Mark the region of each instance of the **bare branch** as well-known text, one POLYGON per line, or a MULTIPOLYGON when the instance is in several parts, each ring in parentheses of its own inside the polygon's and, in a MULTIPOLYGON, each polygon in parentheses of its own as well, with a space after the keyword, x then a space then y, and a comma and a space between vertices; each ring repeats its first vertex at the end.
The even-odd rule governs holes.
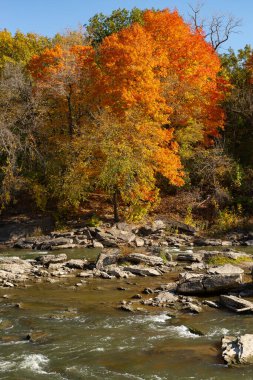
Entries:
POLYGON ((203 7, 203 3, 197 3, 196 7, 188 4, 191 11, 190 16, 191 22, 193 27, 196 31, 203 30, 204 32, 204 38, 211 43, 211 44, 216 52, 220 47, 221 45, 228 41, 232 33, 238 33, 239 29, 242 24, 242 20, 230 15, 222 15, 224 14, 213 15, 210 20, 207 21, 201 18, 201 10, 203 7))

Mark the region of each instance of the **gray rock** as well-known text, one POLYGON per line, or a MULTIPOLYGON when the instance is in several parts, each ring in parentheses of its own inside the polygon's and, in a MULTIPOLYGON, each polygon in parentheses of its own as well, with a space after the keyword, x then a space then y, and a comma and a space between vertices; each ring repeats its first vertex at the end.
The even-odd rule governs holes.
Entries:
POLYGON ((36 258, 36 259, 41 265, 46 266, 47 266, 52 263, 62 263, 66 261, 67 261, 67 255, 65 254, 59 254, 57 255, 42 255, 36 258))
POLYGON ((238 337, 232 336, 224 336, 222 339, 222 356, 224 360, 228 365, 239 364, 253 364, 253 334, 246 334, 238 337))
POLYGON ((111 228, 109 232, 118 243, 124 242, 122 243, 130 243, 134 241, 136 237, 135 234, 130 231, 120 230, 117 228, 111 228))
POLYGON ((172 304, 173 304, 178 301, 178 296, 173 294, 173 293, 166 291, 162 291, 164 292, 160 292, 153 300, 152 306, 168 306, 172 304))
POLYGON ((106 253, 100 253, 96 262, 96 268, 98 269, 102 269, 109 265, 116 264, 118 260, 119 256, 119 250, 112 250, 106 253))
POLYGON ((108 274, 117 278, 128 278, 129 276, 129 274, 125 272, 122 268, 117 266, 118 265, 110 265, 106 267, 106 271, 108 274))
POLYGON ((103 244, 101 242, 93 241, 93 247, 96 248, 104 248, 103 244))
POLYGON ((135 243, 136 247, 143 247, 145 245, 145 241, 143 239, 136 237, 135 239, 135 243))
POLYGON ((118 245, 116 241, 116 239, 111 233, 104 230, 100 228, 93 228, 95 229, 90 228, 90 232, 93 238, 94 238, 103 244, 104 247, 114 247, 114 248, 118 247, 118 245))
POLYGON ((172 283, 164 284, 160 285, 157 289, 157 290, 162 291, 172 291, 172 292, 176 291, 177 287, 177 283, 175 282, 170 282, 172 283))
POLYGON ((244 272, 244 270, 237 266, 235 266, 231 264, 226 264, 222 266, 217 266, 209 268, 208 271, 209 274, 229 274, 227 275, 234 274, 243 274, 244 272))
POLYGON ((74 235, 74 231, 68 231, 64 232, 52 231, 50 235, 54 238, 58 238, 73 237, 74 235))
POLYGON ((159 271, 153 268, 150 268, 142 266, 137 266, 138 265, 134 266, 128 266, 124 267, 124 271, 129 272, 136 275, 145 276, 160 276, 161 274, 159 271))
POLYGON ((65 245, 61 245, 51 246, 50 250, 55 251, 57 250, 70 249, 76 248, 78 246, 75 244, 63 244, 65 245))
POLYGON ((93 272, 92 270, 88 270, 86 271, 80 272, 78 275, 78 277, 86 278, 90 278, 93 277, 93 272))
POLYGON ((184 233, 188 235, 195 235, 196 231, 196 228, 188 224, 183 223, 178 221, 172 220, 171 219, 166 221, 167 228, 172 229, 170 230, 175 230, 175 231, 180 233, 184 233))
POLYGON ((162 230, 166 229, 166 223, 162 220, 155 220, 152 224, 152 228, 155 230, 162 230))
POLYGON ((243 312, 247 312, 249 311, 253 312, 253 303, 245 299, 230 295, 220 295, 220 303, 224 306, 230 309, 239 313, 243 312))
POLYGON ((253 246, 253 240, 248 240, 244 242, 244 245, 249 246, 253 246))
POLYGON ((88 261, 85 259, 72 259, 70 260, 65 263, 66 267, 73 269, 83 269, 85 265, 86 265, 88 261))
POLYGON ((196 271, 200 270, 202 271, 206 269, 208 267, 203 263, 194 263, 192 264, 183 268, 186 270, 192 271, 196 271))
POLYGON ((183 308, 183 310, 189 312, 189 313, 198 314, 202 312, 203 311, 201 307, 191 302, 187 302, 183 308))
POLYGON ((212 308, 219 308, 220 306, 217 302, 209 300, 205 300, 202 302, 204 306, 205 305, 206 305, 212 308))
POLYGON ((152 255, 148 255, 139 253, 132 253, 126 256, 125 255, 125 260, 134 263, 143 263, 152 266, 163 265, 163 259, 160 257, 152 255))
POLYGON ((100 273, 100 277, 106 279, 111 279, 115 278, 115 277, 107 273, 108 272, 101 271, 100 273))
POLYGON ((129 312, 134 312, 134 311, 131 305, 127 304, 122 304, 119 308, 124 311, 129 312))
POLYGON ((220 246, 222 245, 222 241, 219 239, 210 239, 198 238, 194 240, 194 245, 199 246, 220 246))
POLYGON ((45 343, 47 342, 49 338, 48 333, 40 331, 32 331, 34 332, 30 332, 26 337, 26 340, 28 340, 32 343, 38 343, 40 344, 45 343))
POLYGON ((197 263, 203 262, 202 261, 204 256, 198 253, 180 253, 179 255, 178 253, 176 260, 179 261, 198 262, 197 263))
POLYGON ((194 294, 217 293, 221 293, 238 287, 238 285, 242 284, 242 274, 206 274, 186 273, 182 273, 180 277, 177 289, 178 294, 194 294))
POLYGON ((144 226, 143 226, 138 229, 138 235, 145 237, 149 236, 155 233, 157 231, 155 230, 150 226, 148 225, 144 226))

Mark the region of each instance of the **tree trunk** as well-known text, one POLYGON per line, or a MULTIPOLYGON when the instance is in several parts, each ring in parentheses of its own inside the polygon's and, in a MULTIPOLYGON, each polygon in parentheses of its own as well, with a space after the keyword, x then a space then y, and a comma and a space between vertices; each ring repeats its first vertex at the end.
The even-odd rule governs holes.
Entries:
POLYGON ((69 94, 67 95, 68 109, 68 121, 69 133, 70 137, 73 137, 74 131, 73 114, 72 103, 71 99, 72 93, 72 88, 70 84, 69 87, 69 94))
POLYGON ((119 222, 118 204, 118 190, 115 190, 114 194, 113 195, 113 203, 114 215, 114 219, 115 223, 119 222))

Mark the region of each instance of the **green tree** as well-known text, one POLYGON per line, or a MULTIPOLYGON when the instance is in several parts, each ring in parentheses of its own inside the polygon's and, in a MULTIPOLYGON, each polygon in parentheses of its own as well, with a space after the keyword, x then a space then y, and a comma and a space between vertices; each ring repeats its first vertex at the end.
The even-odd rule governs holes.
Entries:
POLYGON ((130 11, 124 8, 123 9, 119 8, 119 9, 113 11, 109 17, 102 13, 98 13, 89 19, 89 23, 86 25, 87 35, 93 46, 96 46, 101 43, 104 38, 125 28, 136 22, 141 24, 143 20, 142 15, 143 17, 143 11, 135 7, 130 11))
POLYGON ((0 70, 4 67, 5 63, 9 62, 16 63, 20 63, 24 65, 28 62, 33 55, 41 52, 47 47, 51 47, 51 40, 47 37, 41 36, 34 33, 29 33, 25 34, 19 31, 17 31, 14 35, 6 29, 0 31, 0 70))
POLYGON ((236 160, 245 166, 253 164, 253 152, 252 148, 253 142, 253 85, 251 79, 251 72, 247 64, 253 52, 249 45, 243 49, 239 50, 237 54, 231 49, 228 53, 222 56, 223 68, 231 83, 232 87, 230 92, 226 98, 224 105, 226 112, 226 123, 223 134, 224 135, 225 145, 228 152, 234 156, 236 160))

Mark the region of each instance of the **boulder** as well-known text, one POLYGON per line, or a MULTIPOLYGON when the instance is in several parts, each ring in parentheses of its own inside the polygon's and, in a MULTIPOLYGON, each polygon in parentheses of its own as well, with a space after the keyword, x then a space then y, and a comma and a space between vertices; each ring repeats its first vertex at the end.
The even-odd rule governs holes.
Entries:
POLYGON ((119 256, 119 250, 112 250, 106 253, 100 253, 96 262, 96 268, 100 270, 109 265, 116 264, 118 260, 119 256))
POLYGON ((122 268, 117 266, 118 265, 110 265, 106 267, 106 271, 108 274, 117 278, 128 278, 129 276, 129 274, 125 272, 122 268))
POLYGON ((152 305, 155 306, 168 306, 172 305, 176 302, 178 301, 178 296, 173 294, 173 293, 166 291, 161 291, 153 300, 152 305))
POLYGON ((34 245, 35 250, 36 249, 45 250, 50 250, 54 248, 52 247, 63 246, 67 246, 73 244, 73 240, 72 238, 58 237, 57 238, 43 239, 39 243, 34 245))
POLYGON ((49 266, 49 264, 54 263, 62 263, 66 261, 67 261, 67 255, 65 254, 59 254, 57 255, 42 255, 36 258, 37 262, 44 266, 49 266))
POLYGON ((222 356, 224 360, 228 365, 239 364, 253 364, 253 334, 246 334, 238 337, 232 336, 224 336, 222 339, 222 356))
POLYGON ((118 243, 130 243, 134 241, 136 237, 136 236, 133 232, 129 231, 121 230, 117 228, 111 228, 110 231, 110 233, 113 237, 118 243))
POLYGON ((116 241, 116 237, 111 234, 111 233, 100 228, 93 228, 95 229, 90 228, 90 232, 93 238, 94 238, 98 241, 101 242, 104 247, 118 247, 118 245, 116 241))
POLYGON ((184 233, 190 235, 195 235, 196 232, 196 228, 188 224, 183 223, 178 221, 171 220, 167 220, 166 223, 168 228, 175 230, 180 233, 184 233))
POLYGON ((48 333, 41 331, 32 331, 34 332, 30 332, 26 337, 26 341, 27 340, 32 343, 36 343, 40 344, 45 343, 47 342, 49 337, 48 334, 48 333))
POLYGON ((153 230, 162 230, 166 229, 166 223, 162 220, 158 219, 160 220, 157 220, 153 221, 152 226, 153 230))
POLYGON ((150 226, 148 225, 145 226, 143 226, 138 229, 138 235, 139 235, 144 237, 149 236, 155 233, 157 231, 150 226))
POLYGON ((182 253, 178 254, 176 260, 179 261, 197 262, 198 263, 202 262, 203 258, 203 255, 197 253, 193 253, 185 252, 186 253, 182 253))
POLYGON ((200 306, 195 304, 191 302, 187 302, 183 308, 184 311, 194 314, 198 314, 202 312, 203 311, 201 307, 200 306))
POLYGON ((192 264, 185 267, 184 268, 185 270, 194 271, 202 271, 206 269, 207 267, 207 265, 203 263, 192 263, 192 264))
POLYGON ((238 287, 238 285, 242 284, 242 274, 207 274, 185 273, 181 273, 179 281, 177 288, 177 292, 180 294, 196 294, 217 293, 221 293, 238 287))
POLYGON ((222 241, 219 239, 210 239, 200 238, 196 238, 194 241, 194 245, 197 246, 220 246, 222 245, 222 241))
POLYGON ((84 267, 88 262, 86 259, 72 259, 68 261, 65 264, 66 267, 73 269, 83 269, 84 267))

